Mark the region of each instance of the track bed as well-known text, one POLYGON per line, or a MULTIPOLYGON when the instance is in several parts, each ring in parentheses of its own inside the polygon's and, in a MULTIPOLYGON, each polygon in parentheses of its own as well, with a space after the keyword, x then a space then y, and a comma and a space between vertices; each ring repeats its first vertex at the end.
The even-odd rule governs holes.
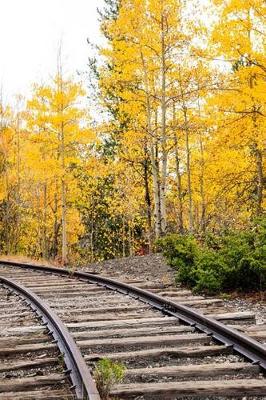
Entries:
MULTIPOLYGON (((184 323, 184 318, 177 318, 169 307, 169 301, 175 302, 181 306, 188 306, 215 319, 249 334, 263 343, 265 339, 264 330, 256 325, 254 314, 247 312, 227 312, 221 299, 209 299, 199 296, 193 296, 190 291, 156 283, 135 280, 130 283, 151 293, 160 295, 166 303, 161 308, 137 295, 111 283, 107 284, 96 277, 88 279, 84 277, 45 271, 1 265, 0 275, 12 278, 28 287, 51 306, 70 331, 88 366, 93 371, 97 360, 106 357, 123 363, 127 367, 124 382, 112 388, 112 396, 117 399, 184 399, 188 398, 201 399, 223 399, 227 398, 242 399, 266 399, 266 380, 259 365, 250 362, 238 352, 236 347, 218 341, 216 335, 206 329, 201 329, 201 325, 197 320, 194 324, 184 323)), ((25 320, 25 325, 16 331, 17 340, 25 340, 34 331, 36 335, 42 335, 41 328, 25 320)))
POLYGON ((44 326, 40 324, 40 320, 32 309, 8 289, 0 286, 0 353, 0 399, 10 400, 25 399, 75 399, 69 378, 64 372, 65 367, 58 348, 44 326), (22 336, 17 336, 20 332, 24 332, 22 336))

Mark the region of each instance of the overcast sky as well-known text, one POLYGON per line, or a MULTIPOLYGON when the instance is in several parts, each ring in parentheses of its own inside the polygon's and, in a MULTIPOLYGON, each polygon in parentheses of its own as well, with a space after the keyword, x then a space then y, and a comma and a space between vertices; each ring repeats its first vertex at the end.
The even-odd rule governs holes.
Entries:
POLYGON ((5 98, 17 93, 28 94, 31 83, 35 81, 42 81, 55 71, 57 50, 61 39, 63 43, 63 52, 69 71, 75 73, 76 70, 85 71, 88 55, 90 50, 86 40, 88 36, 92 42, 100 42, 99 25, 97 11, 97 7, 101 8, 104 0, 0 0, 0 85, 2 82, 5 98))

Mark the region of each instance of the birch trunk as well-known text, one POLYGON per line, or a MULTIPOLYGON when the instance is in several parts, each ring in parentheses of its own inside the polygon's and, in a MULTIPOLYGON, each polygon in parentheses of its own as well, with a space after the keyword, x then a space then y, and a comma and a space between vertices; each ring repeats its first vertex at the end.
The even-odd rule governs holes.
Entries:
POLYGON ((161 185, 161 194, 160 198, 161 206, 160 205, 161 213, 161 233, 163 236, 166 232, 167 226, 166 209, 167 171, 167 163, 168 159, 167 148, 167 143, 166 120, 166 73, 166 56, 165 33, 165 26, 164 15, 162 15, 161 20, 161 131, 162 153, 162 162, 161 185))
POLYGON ((190 151, 189 134, 188 122, 187 113, 187 109, 185 105, 184 105, 183 109, 185 125, 185 133, 186 153, 186 159, 187 179, 188 192, 189 204, 189 232, 192 233, 194 228, 193 213, 192 189, 191 178, 191 155, 190 151))
POLYGON ((122 254, 124 258, 126 255, 126 238, 125 221, 125 217, 123 214, 122 219, 122 254))
POLYGON ((255 153, 256 157, 257 175, 257 207, 256 212, 257 216, 261 216, 263 211, 263 206, 262 208, 263 200, 263 184, 264 180, 263 171, 263 159, 262 152, 256 147, 255 153))
MULTIPOLYGON (((65 130, 63 120, 64 105, 62 99, 59 107, 59 114, 61 119, 59 139, 60 139, 60 158, 62 171, 61 186, 62 215, 61 219, 62 227, 62 259, 61 261, 63 266, 67 264, 68 260, 67 235, 67 213, 66 190, 66 182, 65 159, 65 130)), ((63 80, 62 63, 61 44, 60 46, 58 56, 58 92, 61 94, 61 98, 63 99, 63 80)))
POLYGON ((144 74, 144 82, 146 94, 146 118, 147 132, 149 137, 150 143, 150 152, 152 172, 153 191, 154 203, 154 210, 155 232, 155 238, 160 237, 161 231, 161 224, 160 201, 160 185, 158 164, 157 153, 156 149, 157 145, 157 140, 154 136, 152 132, 152 112, 151 107, 149 86, 148 75, 146 66, 143 54, 141 53, 141 57, 144 74))
MULTIPOLYGON (((205 172, 204 151, 203 140, 202 136, 202 132, 200 129, 199 136, 200 157, 200 188, 201 206, 200 227, 201 230, 204 234, 206 230, 206 208, 205 189, 205 180, 204 182, 205 175, 204 177, 205 172)), ((201 117, 201 113, 200 100, 198 96, 198 112, 200 119, 201 117)), ((198 91, 199 89, 199 84, 198 86, 198 91)))
POLYGON ((189 202, 188 206, 189 210, 188 215, 189 213, 189 232, 192 233, 194 229, 193 212, 192 188, 191 179, 191 154, 190 150, 189 133, 189 128, 187 110, 186 101, 184 93, 182 81, 181 76, 181 72, 179 68, 179 81, 181 100, 182 104, 182 108, 184 119, 185 144, 186 154, 186 160, 187 180, 188 196, 189 202))
POLYGON ((47 183, 45 182, 43 186, 43 196, 44 200, 43 221, 43 248, 42 253, 43 251, 43 256, 46 260, 48 257, 48 252, 47 233, 47 183))
MULTIPOLYGON (((256 190, 257 194, 256 209, 256 214, 257 216, 261 216, 263 212, 263 207, 262 209, 263 201, 264 178, 263 171, 263 154, 261 150, 258 148, 257 142, 252 146, 254 150, 257 174, 257 185, 256 190)), ((256 108, 254 103, 253 108, 254 108, 253 119, 254 131, 257 132, 258 130, 257 122, 257 118, 255 110, 256 108)), ((252 73, 249 80, 249 85, 250 89, 253 89, 256 78, 254 74, 252 73)), ((247 19, 248 23, 250 23, 251 15, 251 7, 248 11, 247 15, 247 19)), ((249 41, 252 48, 251 31, 249 28, 248 33, 249 41)))
POLYGON ((201 157, 200 164, 201 169, 200 174, 200 187, 201 205, 201 209, 200 224, 201 230, 204 234, 205 233, 206 229, 206 207, 205 190, 204 173, 205 173, 204 169, 205 165, 204 160, 204 151, 202 137, 202 133, 200 132, 199 142, 200 148, 200 153, 201 157))
POLYGON ((65 171, 65 146, 64 127, 62 122, 61 124, 61 164, 63 175, 61 181, 61 185, 62 207, 62 265, 66 265, 68 260, 67 259, 68 254, 67 253, 67 214, 66 193, 65 171))
POLYGON ((67 263, 67 255, 68 257, 67 250, 67 239, 66 222, 67 224, 66 217, 67 210, 66 201, 66 187, 64 177, 62 180, 62 265, 66 265, 67 263))
POLYGON ((147 144, 145 141, 144 150, 145 157, 144 162, 144 177, 145 197, 146 210, 148 229, 148 252, 150 253, 152 252, 153 244, 153 240, 152 219, 152 207, 150 194, 149 179, 149 160, 147 144))
POLYGON ((155 238, 159 238, 161 234, 161 211, 160 204, 161 206, 160 195, 160 185, 159 174, 158 165, 157 154, 156 148, 157 146, 152 143, 151 146, 151 157, 152 171, 153 183, 154 203, 154 207, 155 229, 155 238))
POLYGON ((58 184, 57 180, 55 186, 54 203, 54 207, 53 212, 54 216, 53 233, 53 239, 50 254, 53 258, 57 256, 58 254, 58 238, 60 225, 58 221, 58 184))
POLYGON ((173 103, 173 116, 174 130, 173 134, 174 138, 174 142, 175 162, 176 171, 177 183, 178 205, 178 229, 181 234, 185 233, 184 232, 183 213, 183 206, 182 185, 182 178, 180 170, 180 164, 179 149, 177 135, 175 131, 176 127, 176 119, 175 106, 173 103))

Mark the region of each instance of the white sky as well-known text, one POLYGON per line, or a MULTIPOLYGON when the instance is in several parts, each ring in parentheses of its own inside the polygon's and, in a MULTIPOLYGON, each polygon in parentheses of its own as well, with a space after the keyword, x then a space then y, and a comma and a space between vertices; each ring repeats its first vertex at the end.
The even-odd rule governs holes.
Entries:
POLYGON ((101 39, 97 11, 97 7, 101 8, 104 0, 0 0, 0 84, 2 83, 4 96, 9 98, 14 94, 20 93, 24 95, 28 95, 31 83, 44 80, 55 71, 58 47, 61 39, 63 43, 63 53, 69 72, 85 71, 90 48, 86 42, 87 36, 92 42, 99 43, 101 39))

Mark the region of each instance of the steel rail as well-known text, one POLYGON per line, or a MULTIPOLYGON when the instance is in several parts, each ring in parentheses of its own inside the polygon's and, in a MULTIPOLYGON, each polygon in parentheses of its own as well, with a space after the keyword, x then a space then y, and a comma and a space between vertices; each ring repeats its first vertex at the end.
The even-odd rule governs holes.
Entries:
POLYGON ((95 383, 85 362, 73 338, 61 320, 57 315, 42 299, 29 289, 12 279, 0 276, 0 283, 6 288, 23 299, 32 309, 42 321, 42 325, 46 327, 53 338, 53 343, 56 343, 60 351, 64 358, 64 362, 66 367, 65 373, 69 374, 72 384, 71 389, 74 389, 78 400, 100 400, 100 396, 96 387, 95 383))
POLYGON ((102 276, 79 271, 73 271, 65 269, 52 267, 4 261, 0 261, 0 264, 19 267, 49 273, 53 273, 65 276, 76 278, 113 290, 141 301, 161 311, 165 314, 176 318, 200 331, 212 336, 213 339, 224 345, 232 347, 234 351, 243 356, 255 364, 258 364, 263 372, 266 372, 266 347, 257 341, 246 335, 230 327, 187 306, 169 300, 143 289, 102 276))

